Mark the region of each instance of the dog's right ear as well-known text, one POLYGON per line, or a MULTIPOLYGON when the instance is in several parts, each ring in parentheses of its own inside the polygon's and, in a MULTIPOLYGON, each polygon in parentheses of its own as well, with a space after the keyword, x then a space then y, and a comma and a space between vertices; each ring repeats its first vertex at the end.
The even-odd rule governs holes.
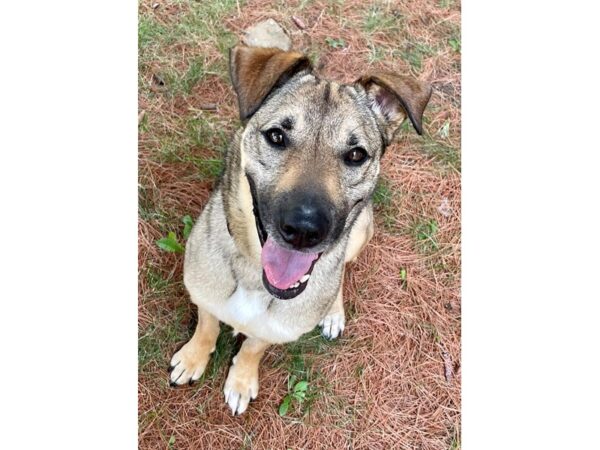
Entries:
POLYGON ((249 119, 258 109, 270 92, 281 86, 297 73, 303 70, 311 70, 312 66, 308 58, 303 54, 296 52, 289 52, 274 48, 247 47, 238 45, 230 50, 229 61, 231 79, 238 98, 240 117, 242 121, 249 119))

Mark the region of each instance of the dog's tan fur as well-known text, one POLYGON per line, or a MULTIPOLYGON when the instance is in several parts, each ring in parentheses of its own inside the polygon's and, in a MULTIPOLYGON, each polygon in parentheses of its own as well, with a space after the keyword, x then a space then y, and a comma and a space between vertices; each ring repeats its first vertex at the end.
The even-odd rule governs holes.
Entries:
POLYGON ((232 81, 238 97, 240 114, 244 127, 237 132, 226 156, 224 175, 193 229, 186 246, 184 282, 192 300, 198 307, 198 325, 192 338, 172 358, 171 384, 179 385, 200 379, 215 345, 221 320, 248 337, 233 361, 224 389, 226 401, 234 413, 244 413, 250 400, 258 394, 258 368, 261 357, 269 345, 294 341, 320 323, 325 337, 336 338, 343 331, 345 324, 342 292, 345 264, 355 260, 374 234, 371 198, 379 171, 379 159, 403 120, 408 116, 417 130, 421 128, 421 117, 431 91, 425 84, 390 74, 378 74, 362 77, 355 84, 345 85, 321 80, 312 73, 308 59, 299 53, 278 50, 235 47, 230 58, 232 81), (266 232, 275 234, 269 212, 278 195, 297 189, 313 189, 327 197, 336 215, 336 231, 319 245, 320 259, 316 262, 304 291, 292 299, 278 300, 264 288, 262 279, 261 250, 254 210, 253 195, 264 217, 266 232), (285 152, 273 153, 259 132, 272 122, 282 120, 284 116, 294 118, 289 131, 302 146, 285 152), (369 149, 370 161, 359 168, 350 168, 343 165, 339 151, 346 146, 349 137, 369 149), (257 194, 253 194, 249 176, 253 177, 257 194))

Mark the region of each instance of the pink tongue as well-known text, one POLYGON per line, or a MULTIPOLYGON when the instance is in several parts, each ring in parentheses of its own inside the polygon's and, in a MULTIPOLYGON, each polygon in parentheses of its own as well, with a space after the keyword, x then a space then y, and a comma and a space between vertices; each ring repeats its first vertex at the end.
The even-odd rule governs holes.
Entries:
POLYGON ((305 253, 286 249, 280 246, 269 236, 262 249, 261 260, 265 273, 270 284, 279 289, 285 290, 298 281, 308 272, 313 261, 318 257, 318 253, 305 253))

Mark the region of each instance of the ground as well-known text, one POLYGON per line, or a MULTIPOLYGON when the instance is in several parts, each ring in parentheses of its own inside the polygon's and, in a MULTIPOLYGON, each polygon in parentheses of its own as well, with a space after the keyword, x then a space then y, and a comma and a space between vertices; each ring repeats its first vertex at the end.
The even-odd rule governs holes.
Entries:
POLYGON ((139 447, 146 449, 317 449, 322 448, 452 450, 460 448, 460 6, 457 0, 433 0, 362 2, 354 0, 248 1, 224 0, 199 2, 147 0, 139 3, 139 447), (233 132, 239 125, 234 94, 228 79, 226 53, 248 25, 269 18, 275 19, 290 32, 294 48, 306 51, 322 76, 350 83, 367 71, 384 68, 430 81, 434 89, 424 120, 425 135, 419 136, 407 125, 396 143, 384 155, 381 179, 376 192, 376 230, 374 238, 347 273, 344 288, 347 323, 342 339, 330 342, 321 337, 317 330, 293 344, 270 347, 262 361, 260 394, 242 417, 232 417, 222 395, 226 372, 239 342, 225 325, 205 376, 192 387, 173 389, 167 383, 167 364, 174 351, 192 335, 196 312, 187 298, 182 279, 183 246, 190 222, 198 216, 222 167, 222 155, 233 132))

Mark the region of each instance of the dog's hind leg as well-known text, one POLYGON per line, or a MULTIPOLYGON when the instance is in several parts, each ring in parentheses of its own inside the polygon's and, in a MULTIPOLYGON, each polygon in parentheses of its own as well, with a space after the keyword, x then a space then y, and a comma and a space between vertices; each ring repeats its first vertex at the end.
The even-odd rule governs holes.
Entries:
POLYGON ((171 386, 181 385, 195 381, 199 379, 204 371, 209 360, 211 353, 215 350, 215 346, 219 331, 219 321, 212 315, 198 307, 198 322, 194 334, 190 340, 177 352, 173 356, 170 363, 170 382, 171 386))
POLYGON ((233 359, 233 363, 229 370, 228 376, 225 383, 224 390, 225 400, 231 409, 233 414, 242 414, 246 409, 251 399, 255 399, 258 393, 259 386, 258 373, 259 364, 265 350, 270 344, 262 340, 252 337, 248 337, 243 343, 238 353, 233 359))

